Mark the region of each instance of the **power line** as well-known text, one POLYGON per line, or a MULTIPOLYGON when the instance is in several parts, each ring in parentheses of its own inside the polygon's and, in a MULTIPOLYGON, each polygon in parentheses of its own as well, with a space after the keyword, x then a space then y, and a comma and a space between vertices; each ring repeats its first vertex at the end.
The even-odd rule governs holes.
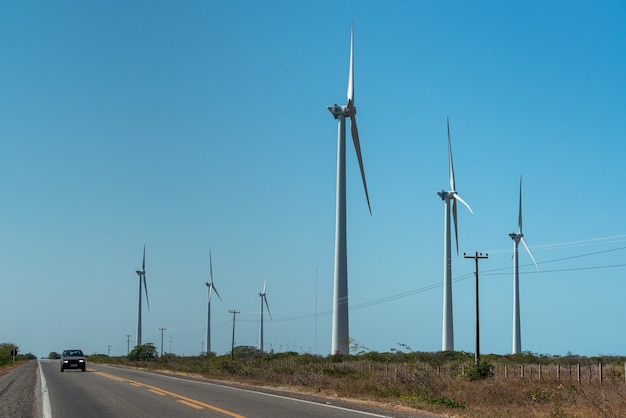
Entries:
MULTIPOLYGON (((354 310, 361 309, 432 291, 442 287, 444 283, 438 282, 415 289, 384 297, 352 305, 349 309, 354 310)), ((626 264, 615 264, 611 265, 605 265, 556 269, 547 270, 543 269, 539 272, 533 271, 523 273, 525 274, 546 274, 562 272, 581 271, 626 267, 626 264)), ((558 244, 545 245, 541 248, 559 248, 576 246, 580 246, 589 243, 597 243, 601 241, 611 240, 613 242, 618 242, 626 239, 626 235, 619 235, 610 237, 567 242, 558 244)), ((317 304, 316 307, 316 312, 290 315, 280 318, 274 318, 274 322, 282 322, 303 320, 329 316, 332 314, 332 309, 322 310, 317 310, 317 304)), ((543 261, 537 264, 548 264, 563 261, 588 257, 618 251, 626 250, 626 246, 549 260, 543 261)), ((505 267, 482 271, 480 274, 490 276, 507 275, 511 274, 512 267, 505 267)), ((205 329, 180 334, 176 334, 177 338, 186 338, 195 337, 203 333, 205 329)), ((451 281, 454 283, 464 281, 474 276, 474 272, 458 276, 451 281)), ((277 312, 294 312, 313 307, 308 305, 307 307, 290 308, 277 312)), ((225 321, 215 325, 215 328, 220 328, 228 325, 229 321, 225 321)), ((259 311, 237 311, 237 313, 252 314, 256 315, 259 311)), ((256 319, 240 319, 240 322, 256 322, 256 319)), ((523 266, 533 266, 530 263, 523 266)))
MULTIPOLYGON (((423 293, 443 287, 443 283, 435 283, 420 288, 389 296, 353 305, 350 310, 360 309, 423 293)), ((607 265, 561 269, 535 271, 524 274, 543 274, 560 272, 589 270, 626 267, 626 264, 616 264, 612 265, 607 265)), ((555 259, 541 262, 537 264, 545 264, 573 259, 586 257, 618 251, 626 249, 626 246, 600 251, 555 259)), ((315 317, 315 314, 303 314, 287 317, 274 319, 274 321, 285 321, 309 319, 315 317)), ((488 270, 482 273, 484 275, 501 275, 510 274, 510 272, 504 273, 495 273, 504 270, 512 270, 510 267, 488 270)), ((473 277, 473 273, 462 275, 453 279, 453 283, 463 281, 473 277)), ((600 240, 602 239, 594 239, 583 241, 576 241, 566 244, 591 242, 600 240)), ((331 314, 332 310, 317 313, 321 316, 326 316, 331 314)), ((619 238, 626 237, 626 235, 620 235, 608 238, 619 238)))

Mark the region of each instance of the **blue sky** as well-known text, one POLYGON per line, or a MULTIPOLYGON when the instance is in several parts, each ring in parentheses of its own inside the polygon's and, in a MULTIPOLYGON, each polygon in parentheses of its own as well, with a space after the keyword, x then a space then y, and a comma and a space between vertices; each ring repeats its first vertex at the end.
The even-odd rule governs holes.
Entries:
POLYGON ((355 154, 348 143, 348 247, 351 338, 368 349, 385 352, 402 344, 423 352, 441 349, 443 257, 443 203, 435 192, 448 188, 446 117, 450 118, 457 191, 474 209, 474 216, 459 206, 459 257, 453 258, 455 350, 474 351, 474 262, 463 258, 464 251, 490 253, 480 264, 481 352, 505 354, 511 351, 512 313, 512 241, 507 234, 516 231, 520 174, 524 183, 524 234, 542 271, 537 274, 527 253, 521 255, 522 350, 548 354, 625 354, 626 232, 623 157, 626 153, 626 4, 618 1, 490 2, 359 2, 67 1, 60 3, 25 1, 0 5, 0 188, 0 287, 0 339, 40 356, 69 347, 125 355, 128 335, 136 335, 137 279, 144 243, 150 307, 144 310, 143 339, 160 345, 160 328, 164 328, 165 351, 196 355, 204 346, 210 249, 216 286, 223 299, 212 302, 212 349, 221 355, 231 349, 232 309, 237 309, 236 345, 258 345, 260 292, 267 272, 267 296, 273 319, 265 322, 265 348, 330 354, 337 125, 325 106, 346 103, 350 24, 355 25, 355 97, 363 156, 373 214, 368 212, 355 154))

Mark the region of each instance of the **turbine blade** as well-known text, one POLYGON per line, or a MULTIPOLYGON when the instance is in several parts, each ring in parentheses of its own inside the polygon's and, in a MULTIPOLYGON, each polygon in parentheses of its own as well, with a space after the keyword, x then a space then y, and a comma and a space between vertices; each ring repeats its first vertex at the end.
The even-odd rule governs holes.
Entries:
POLYGON ((518 227, 518 231, 521 235, 522 231, 522 176, 520 176, 520 187, 519 206, 519 210, 518 227))
POLYGON ((210 282, 212 285, 213 281, 213 277, 212 264, 212 255, 210 250, 210 282))
POLYGON ((534 264, 538 272, 540 270, 534 257, 529 247, 526 242, 526 241, 522 236, 521 239, 520 239, 528 253, 533 261, 534 264))
POLYGON ((456 193, 455 194, 455 200, 457 199, 467 207, 469 211, 473 214, 473 212, 470 206, 456 193))
POLYGON ((207 284, 208 286, 208 303, 210 303, 211 299, 212 290, 213 288, 212 286, 207 284))
POLYGON ((354 107, 354 77, 353 44, 353 36, 354 30, 353 23, 351 27, 350 48, 350 56, 349 73, 347 94, 348 104, 348 108, 351 109, 354 107))
POLYGON ((149 302, 149 300, 147 288, 146 278, 145 271, 143 274, 143 279, 144 287, 146 295, 147 306, 149 311, 150 311, 149 302))
POLYGON ((143 257, 142 266, 142 271, 145 272, 145 260, 146 246, 144 245, 143 257))
POLYGON ((271 320, 272 318, 269 306, 265 295, 264 293, 263 297, 268 313, 270 317, 271 320))
POLYGON ((457 215, 457 210, 456 199, 452 199, 452 206, 453 218, 455 234, 455 238, 456 246, 457 256, 459 255, 458 242, 458 236, 457 215))
POLYGON ((451 144, 450 131, 449 122, 449 118, 447 118, 448 139, 448 143, 449 165, 449 171, 450 183, 451 191, 455 191, 455 181, 453 163, 451 144))
POLYGON ((217 290, 214 285, 211 286, 212 288, 213 289, 220 300, 223 301, 217 290))
POLYGON ((370 214, 372 214, 371 209, 366 180, 363 163, 359 138, 355 115, 351 116, 351 117, 351 131, 354 145, 359 165, 367 201, 370 214))
POLYGON ((264 283, 262 294, 265 295, 266 291, 267 278, 267 274, 266 272, 264 283))

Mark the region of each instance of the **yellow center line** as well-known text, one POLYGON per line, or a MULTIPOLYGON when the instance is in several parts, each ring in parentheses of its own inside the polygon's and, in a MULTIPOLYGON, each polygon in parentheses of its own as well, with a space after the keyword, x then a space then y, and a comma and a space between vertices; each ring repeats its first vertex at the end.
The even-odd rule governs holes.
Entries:
POLYGON ((243 416, 235 413, 218 407, 171 392, 164 390, 160 388, 125 378, 120 377, 103 372, 94 370, 94 373, 107 378, 118 381, 127 382, 135 386, 144 387, 154 392, 159 392, 159 394, 171 396, 175 398, 181 403, 196 409, 206 408, 234 418, 246 418, 243 416))
POLYGON ((150 389, 150 392, 157 394, 158 395, 165 396, 168 394, 161 392, 163 391, 150 389))
POLYGON ((190 402, 184 401, 186 400, 178 400, 179 403, 183 404, 192 408, 200 410, 200 409, 204 409, 203 407, 190 402))

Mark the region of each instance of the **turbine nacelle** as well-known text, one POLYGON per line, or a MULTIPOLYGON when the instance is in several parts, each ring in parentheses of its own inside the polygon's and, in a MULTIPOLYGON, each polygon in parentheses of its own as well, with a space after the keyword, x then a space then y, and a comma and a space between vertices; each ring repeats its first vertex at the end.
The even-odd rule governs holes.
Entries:
POLYGON ((437 193, 443 201, 444 200, 449 199, 449 200, 454 199, 457 194, 455 191, 448 191, 440 190, 442 191, 438 192, 437 193))
POLYGON ((336 104, 332 105, 334 106, 327 106, 327 108, 333 115, 336 120, 339 116, 350 117, 352 117, 356 115, 356 108, 353 106, 339 106, 336 104))
POLYGON ((523 238, 523 234, 521 233, 513 233, 513 232, 508 234, 513 240, 518 241, 522 238, 523 238))

